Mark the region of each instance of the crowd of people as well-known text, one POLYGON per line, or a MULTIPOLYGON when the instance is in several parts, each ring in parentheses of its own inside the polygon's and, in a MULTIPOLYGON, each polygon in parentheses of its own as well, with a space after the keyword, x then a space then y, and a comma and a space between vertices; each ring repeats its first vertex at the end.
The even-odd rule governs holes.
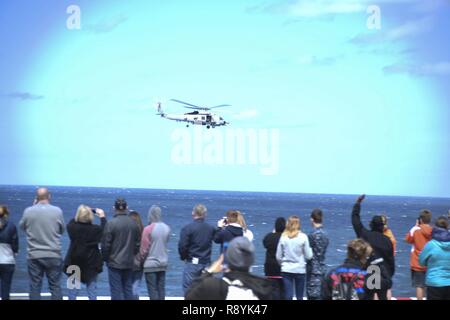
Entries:
MULTIPOLYGON (((263 277, 251 273, 255 257, 254 236, 240 211, 230 209, 215 227, 206 221, 207 208, 199 203, 192 209, 192 221, 181 229, 178 245, 179 258, 184 262, 182 286, 185 299, 192 300, 254 299, 303 300, 305 288, 307 300, 390 300, 395 270, 396 239, 388 226, 387 216, 373 215, 368 229, 361 222, 361 206, 366 196, 362 195, 356 200, 350 217, 356 237, 348 242, 346 259, 338 267, 327 270, 326 259, 329 237, 323 226, 324 215, 320 209, 313 210, 310 215, 313 231, 308 234, 302 233, 300 217, 276 218, 273 230, 261 240, 266 252, 263 277), (212 263, 213 243, 220 244, 220 257, 212 263)), ((34 204, 25 210, 18 226, 26 233, 28 274, 30 286, 29 297, 34 300, 40 300, 44 276, 46 276, 52 299, 60 301, 63 297, 61 282, 64 272, 68 278, 68 299, 75 300, 83 283, 90 300, 97 300, 97 278, 106 264, 112 300, 139 300, 142 279, 145 279, 149 298, 153 300, 164 300, 166 272, 169 264, 168 244, 172 228, 163 222, 161 208, 155 205, 149 208, 145 227, 139 212, 129 210, 125 199, 119 197, 114 204, 114 216, 108 220, 103 209, 80 205, 73 219, 65 224, 62 210, 51 204, 51 194, 47 188, 37 188, 34 204), (70 245, 65 256, 62 255, 61 237, 66 230, 70 239, 70 245), (100 219, 99 224, 94 223, 95 215, 100 219)), ((410 256, 411 282, 416 291, 417 299, 450 300, 450 237, 448 216, 440 216, 432 223, 432 212, 422 209, 415 224, 405 236, 405 241, 412 245, 410 256)), ((9 218, 8 206, 0 205, 0 276, 2 301, 9 299, 19 245, 17 228, 9 218)))

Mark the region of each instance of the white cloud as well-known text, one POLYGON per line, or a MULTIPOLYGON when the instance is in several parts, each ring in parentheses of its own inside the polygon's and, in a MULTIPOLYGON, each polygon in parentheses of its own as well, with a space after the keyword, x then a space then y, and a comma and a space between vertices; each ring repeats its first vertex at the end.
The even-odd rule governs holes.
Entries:
POLYGON ((445 61, 445 62, 418 65, 416 64, 405 64, 399 63, 387 66, 382 69, 387 74, 406 74, 414 76, 450 76, 450 62, 445 61))
POLYGON ((386 34, 386 38, 390 40, 395 40, 407 37, 412 36, 418 35, 428 31, 432 28, 433 21, 431 17, 424 17, 424 18, 413 20, 408 21, 401 25, 392 29, 388 30, 386 34))
POLYGON ((333 14, 352 13, 359 12, 365 10, 365 6, 362 4, 355 1, 298 1, 288 8, 290 13, 295 16, 306 17, 315 17, 328 14, 333 14))
POLYGON ((119 26, 128 20, 128 17, 123 14, 118 15, 110 17, 97 22, 92 24, 88 24, 83 28, 88 32, 96 34, 107 33, 111 32, 119 26))
POLYGON ((352 38, 350 41, 354 44, 363 46, 371 44, 375 44, 388 41, 394 41, 412 37, 417 36, 432 30, 433 26, 433 20, 431 16, 422 17, 422 18, 406 21, 406 22, 395 27, 389 29, 387 28, 378 32, 362 33, 352 38))

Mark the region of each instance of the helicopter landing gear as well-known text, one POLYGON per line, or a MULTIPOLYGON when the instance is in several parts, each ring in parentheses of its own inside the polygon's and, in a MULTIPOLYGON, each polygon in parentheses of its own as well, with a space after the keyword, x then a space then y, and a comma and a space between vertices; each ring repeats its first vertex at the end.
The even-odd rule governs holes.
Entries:
POLYGON ((186 127, 188 128, 189 126, 187 123, 186 127))
POLYGON ((207 125, 207 129, 210 129, 210 125, 207 125))

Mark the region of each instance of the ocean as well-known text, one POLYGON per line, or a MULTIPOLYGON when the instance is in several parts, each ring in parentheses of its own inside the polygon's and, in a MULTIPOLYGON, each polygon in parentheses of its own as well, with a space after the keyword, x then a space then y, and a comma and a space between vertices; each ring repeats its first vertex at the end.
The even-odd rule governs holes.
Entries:
MULTIPOLYGON (((357 195, 336 195, 218 191, 137 189, 74 187, 51 187, 52 203, 62 208, 66 223, 74 217, 77 207, 81 204, 104 209, 107 214, 107 218, 111 218, 114 200, 118 197, 124 197, 127 201, 130 209, 138 211, 146 223, 149 206, 156 204, 162 208, 163 219, 171 228, 171 238, 169 242, 169 267, 166 277, 166 296, 181 297, 183 292, 181 288, 183 263, 178 257, 177 246, 181 228, 191 221, 191 211, 195 204, 202 203, 208 207, 207 221, 214 225, 230 209, 238 209, 244 214, 247 223, 254 234, 254 242, 256 249, 256 259, 253 272, 262 276, 265 252, 262 242, 263 237, 272 230, 275 219, 280 216, 286 217, 297 214, 301 218, 302 230, 307 233, 311 231, 309 215, 314 208, 321 208, 324 213, 324 227, 330 237, 330 243, 326 257, 326 263, 331 267, 340 264, 345 257, 347 242, 355 237, 350 218, 352 206, 357 195)), ((396 265, 397 269, 394 277, 393 296, 406 297, 414 296, 415 292, 410 283, 409 258, 411 246, 403 241, 405 235, 414 224, 420 210, 426 208, 432 211, 434 217, 447 214, 450 207, 450 199, 443 198, 382 196, 367 196, 362 208, 362 219, 366 227, 373 214, 386 214, 389 220, 388 224, 397 239, 396 265)), ((5 204, 9 207, 12 221, 18 225, 24 209, 33 203, 35 187, 27 186, 0 186, 0 203, 5 204)), ((12 286, 12 293, 28 293, 28 280, 26 258, 26 238, 23 232, 19 230, 20 242, 20 250, 12 286)), ((106 266, 98 278, 98 295, 110 296, 106 266)), ((62 237, 63 255, 67 251, 69 244, 67 233, 62 237)), ((144 279, 141 286, 141 295, 148 296, 144 279)), ((219 245, 214 245, 213 259, 218 256, 219 245)), ((42 292, 48 292, 46 281, 42 292)), ((82 289, 81 295, 86 295, 86 290, 82 289)), ((63 287, 67 278, 63 276, 63 287)))

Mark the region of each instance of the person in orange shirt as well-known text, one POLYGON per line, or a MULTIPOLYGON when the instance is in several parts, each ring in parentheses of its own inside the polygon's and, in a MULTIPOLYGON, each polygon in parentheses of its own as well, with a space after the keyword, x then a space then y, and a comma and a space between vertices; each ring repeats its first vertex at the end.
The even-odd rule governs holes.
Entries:
POLYGON ((410 262, 412 286, 416 288, 416 296, 418 300, 422 300, 425 296, 425 290, 426 286, 425 283, 426 267, 421 266, 419 263, 419 255, 423 249, 427 242, 431 240, 432 228, 429 224, 432 218, 432 213, 428 210, 422 210, 416 222, 416 225, 405 235, 405 241, 412 244, 410 262))

